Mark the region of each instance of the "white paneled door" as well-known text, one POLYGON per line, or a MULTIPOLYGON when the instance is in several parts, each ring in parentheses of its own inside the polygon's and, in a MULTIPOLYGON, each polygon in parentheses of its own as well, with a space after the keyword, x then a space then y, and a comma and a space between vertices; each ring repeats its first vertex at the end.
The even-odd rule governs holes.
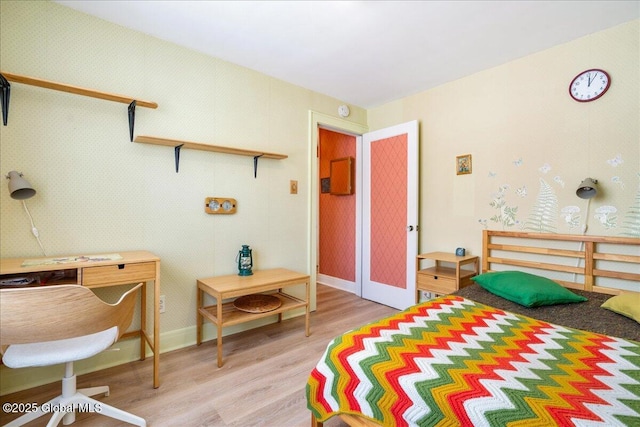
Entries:
POLYGON ((418 247, 418 121, 413 121, 363 135, 363 152, 362 169, 363 177, 362 242, 362 297, 400 309, 404 309, 415 303, 415 263, 418 247))

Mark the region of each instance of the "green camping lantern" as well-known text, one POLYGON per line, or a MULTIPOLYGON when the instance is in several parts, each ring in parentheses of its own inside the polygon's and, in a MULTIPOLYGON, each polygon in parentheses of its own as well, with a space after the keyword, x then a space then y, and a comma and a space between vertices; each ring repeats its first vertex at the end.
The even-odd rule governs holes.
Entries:
POLYGON ((239 252, 237 257, 239 276, 248 276, 253 274, 251 269, 253 265, 252 255, 252 251, 249 247, 249 245, 242 245, 242 248, 239 252))

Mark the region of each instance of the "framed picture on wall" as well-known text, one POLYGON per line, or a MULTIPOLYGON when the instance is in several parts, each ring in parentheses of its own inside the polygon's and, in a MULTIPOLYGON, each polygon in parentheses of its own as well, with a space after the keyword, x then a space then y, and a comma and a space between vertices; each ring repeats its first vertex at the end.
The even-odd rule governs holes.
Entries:
POLYGON ((456 159, 456 171, 457 175, 466 174, 472 174, 472 157, 470 153, 465 155, 457 156, 456 159))

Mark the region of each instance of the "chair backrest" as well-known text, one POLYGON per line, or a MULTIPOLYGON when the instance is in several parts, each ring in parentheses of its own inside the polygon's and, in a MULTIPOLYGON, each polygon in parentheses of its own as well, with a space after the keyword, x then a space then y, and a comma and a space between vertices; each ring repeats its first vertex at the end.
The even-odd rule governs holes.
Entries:
POLYGON ((88 288, 78 285, 58 285, 35 287, 0 289, 0 347, 3 348, 8 345, 50 341, 71 338, 96 333, 117 326, 119 336, 125 332, 131 323, 135 307, 137 292, 144 284, 140 283, 126 292, 114 305, 104 302, 88 288))

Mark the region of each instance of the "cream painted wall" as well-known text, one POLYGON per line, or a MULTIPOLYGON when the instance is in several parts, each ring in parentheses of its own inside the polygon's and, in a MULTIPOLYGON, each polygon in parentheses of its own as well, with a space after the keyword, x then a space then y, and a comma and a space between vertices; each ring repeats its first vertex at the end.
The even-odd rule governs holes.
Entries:
MULTIPOLYGON (((310 176, 309 110, 337 117, 337 107, 343 102, 229 63, 117 26, 50 2, 1 1, 0 6, 0 70, 158 102, 158 109, 136 108, 135 134, 156 136, 287 154, 287 160, 259 160, 257 180, 253 175, 253 158, 190 150, 181 152, 180 172, 175 174, 173 149, 129 142, 126 105, 13 83, 8 126, 0 126, 0 170, 4 176, 11 170, 21 171, 37 190, 36 196, 26 201, 48 256, 146 249, 161 257, 161 290, 166 297, 166 313, 161 315, 162 351, 195 343, 196 278, 236 273, 235 256, 243 243, 252 246, 256 269, 286 267, 308 273, 310 260, 309 203, 310 176), (209 196, 234 197, 238 202, 238 214, 227 216, 208 215, 204 211, 204 199, 209 196), (298 195, 289 194, 289 180, 298 180, 298 195)), ((0 191, 0 253, 2 257, 35 257, 42 256, 21 203, 10 198, 5 185, 0 191)), ((57 381, 61 372, 10 370, 2 366, 2 395, 22 385, 57 381)), ((117 364, 117 356, 135 357, 134 341, 121 343, 128 351, 113 352, 80 367, 79 371, 92 369, 96 363, 117 364)), ((349 121, 364 124, 367 111, 352 105, 349 121)), ((206 328, 206 337, 215 338, 214 328, 206 328)))
MULTIPOLYGON (((308 142, 316 143, 315 126, 319 123, 360 131, 377 129, 418 118, 421 128, 421 251, 449 250, 461 245, 479 254, 482 220, 491 228, 502 228, 489 219, 496 213, 489 204, 504 184, 507 205, 518 206, 518 220, 527 220, 544 177, 558 197, 558 208, 577 204, 584 216, 584 202, 574 196, 575 186, 587 175, 601 180, 603 196, 592 201, 588 234, 619 234, 626 207, 638 202, 640 78, 638 21, 590 36, 368 111, 353 105, 348 122, 336 116, 339 100, 113 25, 50 2, 1 1, 0 6, 0 70, 157 101, 159 109, 136 109, 136 133, 288 154, 288 160, 260 160, 257 180, 253 178, 252 158, 183 150, 179 174, 174 173, 173 149, 129 142, 125 105, 13 83, 8 127, 0 126, 0 173, 18 169, 36 187, 38 194, 27 202, 48 255, 146 249, 162 257, 162 292, 167 298, 167 311, 160 319, 163 351, 195 342, 195 280, 199 277, 236 272, 234 258, 242 243, 253 246, 257 269, 280 266, 306 271, 318 245, 310 224, 317 222, 317 203, 309 193, 317 184, 317 165, 312 160, 308 142), (592 104, 576 104, 566 95, 570 79, 581 70, 595 66, 610 70, 614 85, 606 96, 592 104), (206 196, 226 196, 238 199, 238 214, 226 217, 205 215, 203 205, 206 196), (595 208, 612 204, 620 209, 616 228, 603 229, 593 217, 595 208), (473 175, 455 176, 455 155, 473 154, 473 175), (290 179, 299 180, 299 195, 288 194, 290 179), (610 163, 619 153, 624 163, 614 167, 610 163), (527 197, 517 196, 516 189, 527 187, 527 197), (539 172, 546 162, 552 169, 546 173, 539 172), (552 179, 557 175, 565 186, 552 179)), ((33 257, 41 255, 22 206, 0 188, 0 256, 5 257, 33 257)), ((1 369, 0 393, 59 379, 59 371, 1 369)), ((79 372, 116 363, 135 356, 135 345, 122 342, 125 351, 108 353, 80 367, 79 372)), ((578 232, 559 222, 558 232, 578 232)), ((210 327, 206 337, 216 336, 210 327)))
POLYGON ((554 233, 581 234, 584 223, 588 225, 587 235, 640 236, 640 107, 640 21, 636 20, 538 53, 382 106, 368 110, 368 125, 373 130, 416 119, 420 120, 420 252, 451 251, 461 246, 473 254, 481 254, 481 229, 538 231, 531 219, 542 200, 549 201, 554 211, 554 233), (588 68, 603 68, 611 74, 612 85, 603 98, 589 103, 577 103, 568 96, 568 86, 575 75, 588 68), (600 193, 589 203, 575 196, 576 187, 587 176, 598 180, 600 193), (455 175, 455 157, 472 153, 472 175, 455 175), (512 225, 491 219, 502 212, 495 206, 503 201, 508 208, 518 208, 512 225), (561 211, 568 206, 576 206, 580 211, 569 216, 561 211), (598 211, 612 205, 618 212, 606 216, 598 211))

